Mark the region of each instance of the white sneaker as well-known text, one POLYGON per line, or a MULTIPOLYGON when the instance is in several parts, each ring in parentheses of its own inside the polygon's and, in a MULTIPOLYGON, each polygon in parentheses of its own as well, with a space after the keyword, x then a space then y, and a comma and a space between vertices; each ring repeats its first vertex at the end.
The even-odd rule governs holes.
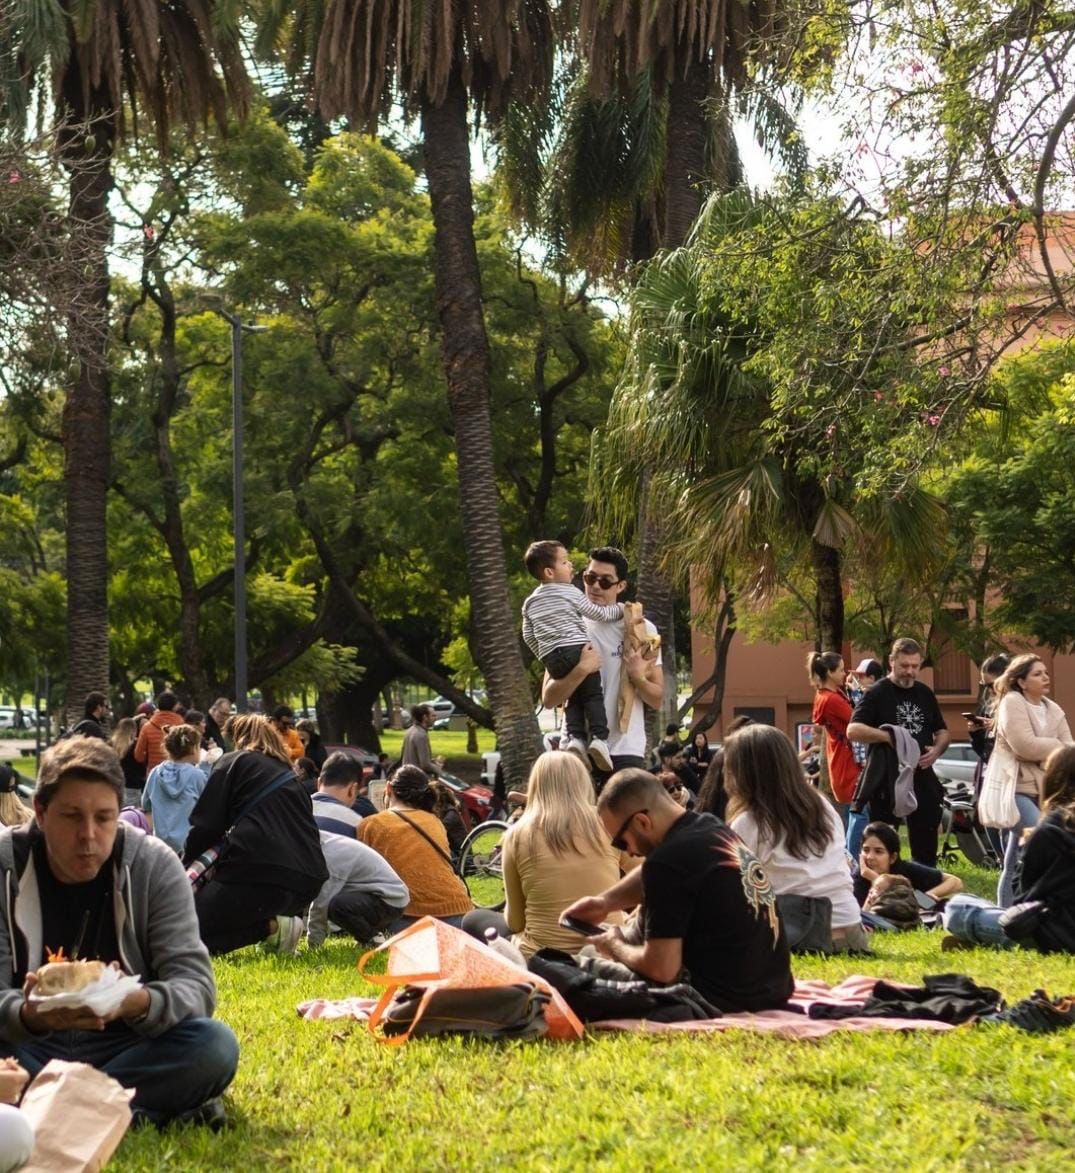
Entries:
POLYGON ((303 917, 277 915, 275 919, 277 923, 277 930, 262 942, 263 950, 270 952, 292 954, 296 952, 305 928, 303 917))
POLYGON ((565 752, 569 752, 574 754, 581 758, 585 764, 587 760, 587 744, 581 739, 572 737, 566 740, 561 747, 565 752))
POLYGON ((589 757, 602 772, 612 772, 614 768, 607 743, 603 740, 598 738, 593 738, 590 742, 588 748, 589 757))

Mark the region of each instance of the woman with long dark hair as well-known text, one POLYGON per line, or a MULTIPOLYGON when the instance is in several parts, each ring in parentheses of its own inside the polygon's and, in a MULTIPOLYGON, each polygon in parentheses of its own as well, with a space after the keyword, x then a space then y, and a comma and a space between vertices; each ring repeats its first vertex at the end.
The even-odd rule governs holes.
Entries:
POLYGON ((829 802, 804 778, 794 748, 785 733, 771 726, 757 724, 743 728, 727 740, 724 747, 724 784, 728 794, 726 820, 762 863, 778 897, 789 894, 830 900, 833 950, 869 950, 868 936, 863 928, 844 849, 844 831, 838 815, 829 802))
POLYGON ((226 730, 235 750, 219 758, 191 814, 183 861, 188 867, 204 852, 220 843, 227 833, 227 843, 210 881, 194 894, 201 935, 211 954, 222 954, 260 941, 270 950, 293 953, 303 933, 303 915, 328 875, 308 795, 295 776, 286 745, 269 720, 258 713, 232 717, 226 730))

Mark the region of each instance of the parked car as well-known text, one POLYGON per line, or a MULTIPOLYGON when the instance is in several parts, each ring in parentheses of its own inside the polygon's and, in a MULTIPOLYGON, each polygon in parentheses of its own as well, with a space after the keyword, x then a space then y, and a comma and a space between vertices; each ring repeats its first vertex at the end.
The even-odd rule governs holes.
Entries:
POLYGON ((492 790, 486 786, 469 784, 456 776, 441 770, 437 776, 452 789, 463 805, 464 821, 469 828, 487 819, 492 809, 493 799, 492 790))
POLYGON ((35 722, 33 710, 21 709, 21 726, 16 724, 16 708, 12 706, 0 706, 0 729, 13 729, 18 728, 33 729, 35 722))
POLYGON ((952 742, 945 750, 935 764, 934 769, 938 779, 942 781, 964 783, 969 787, 973 786, 974 778, 979 758, 969 742, 952 742))

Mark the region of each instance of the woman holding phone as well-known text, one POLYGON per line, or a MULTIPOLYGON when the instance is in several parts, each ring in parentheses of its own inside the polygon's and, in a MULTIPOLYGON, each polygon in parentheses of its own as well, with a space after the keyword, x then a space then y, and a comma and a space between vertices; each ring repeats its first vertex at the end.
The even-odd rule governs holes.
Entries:
MULTIPOLYGON (((480 909, 466 916, 462 928, 481 939, 489 927, 511 940, 527 958, 541 948, 554 948, 575 954, 584 944, 583 936, 560 923, 561 912, 582 897, 615 884, 620 877, 620 854, 610 844, 598 818, 592 781, 581 761, 572 753, 553 751, 542 754, 533 765, 527 786, 525 812, 503 837, 502 854, 506 900, 505 915, 480 909)), ((613 913, 609 923, 618 923, 621 915, 613 913)))

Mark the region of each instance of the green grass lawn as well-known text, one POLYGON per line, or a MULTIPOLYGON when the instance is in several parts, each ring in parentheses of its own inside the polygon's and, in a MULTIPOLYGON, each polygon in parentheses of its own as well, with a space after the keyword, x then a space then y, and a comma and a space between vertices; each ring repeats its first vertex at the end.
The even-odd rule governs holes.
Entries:
MULTIPOLYGON (((221 1017, 235 1028, 243 1048, 239 1075, 227 1099, 234 1127, 224 1134, 139 1132, 126 1137, 112 1165, 116 1170, 269 1169, 566 1169, 652 1170, 730 1167, 734 1169, 1055 1169, 1072 1167, 1075 1033, 1031 1037, 1012 1028, 964 1028, 944 1034, 839 1034, 817 1042, 794 1042, 736 1032, 693 1037, 590 1035, 580 1043, 420 1041, 392 1049, 377 1042, 360 1023, 303 1023, 293 1009, 302 999, 376 993, 356 972, 357 948, 337 937, 320 950, 282 959, 245 951, 217 961, 221 1017)), ((917 982, 925 975, 957 970, 1001 989, 1011 1002, 1044 985, 1051 993, 1075 992, 1075 958, 987 950, 941 955, 940 932, 880 935, 873 959, 795 959, 796 975, 835 981, 857 972, 917 982)), ((967 868, 963 874, 978 891, 988 891, 993 877, 967 868)))
MULTIPOLYGON (((446 758, 466 757, 467 734, 465 730, 431 730, 429 734, 433 755, 442 755, 446 758)), ((404 731, 386 730, 381 733, 382 749, 394 760, 400 756, 404 731)), ((479 753, 495 749, 495 732, 480 727, 477 732, 479 753)))

